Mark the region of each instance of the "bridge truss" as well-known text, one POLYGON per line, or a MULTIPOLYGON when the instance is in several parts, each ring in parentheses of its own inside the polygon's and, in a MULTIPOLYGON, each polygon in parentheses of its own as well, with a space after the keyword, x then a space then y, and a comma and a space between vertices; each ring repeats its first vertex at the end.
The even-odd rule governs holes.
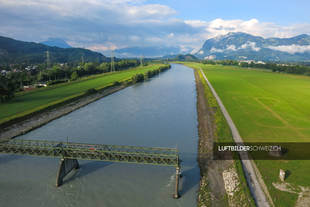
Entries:
POLYGON ((176 167, 176 182, 174 198, 178 198, 179 196, 178 190, 180 173, 180 162, 177 148, 164 148, 146 147, 128 146, 116 145, 94 144, 49 141, 41 140, 24 140, 14 139, 12 140, 0 142, 0 153, 39 156, 59 158, 61 159, 60 165, 56 181, 56 186, 59 186, 63 184, 63 178, 74 169, 79 169, 78 159, 87 160, 92 160, 112 162, 134 163, 139 164, 146 164, 168 166, 176 167))

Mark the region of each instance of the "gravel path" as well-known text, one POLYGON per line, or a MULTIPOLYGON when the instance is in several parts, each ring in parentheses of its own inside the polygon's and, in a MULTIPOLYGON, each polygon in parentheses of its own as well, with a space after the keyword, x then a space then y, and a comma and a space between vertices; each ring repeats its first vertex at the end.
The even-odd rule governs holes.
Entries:
MULTIPOLYGON (((252 195, 258 207, 269 207, 270 205, 260 183, 263 182, 261 179, 259 183, 259 179, 255 173, 254 167, 255 163, 248 159, 248 154, 246 153, 239 153, 241 158, 241 161, 247 182, 250 189, 252 195)), ((200 70, 209 87, 217 101, 226 120, 232 132, 233 138, 236 143, 243 143, 243 141, 234 123, 226 109, 221 100, 214 89, 211 84, 208 80, 201 68, 200 69, 200 70)))

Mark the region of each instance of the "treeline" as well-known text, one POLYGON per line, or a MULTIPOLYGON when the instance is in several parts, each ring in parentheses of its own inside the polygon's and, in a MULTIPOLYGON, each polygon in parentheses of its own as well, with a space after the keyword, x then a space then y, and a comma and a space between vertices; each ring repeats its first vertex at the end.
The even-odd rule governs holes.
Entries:
MULTIPOLYGON (((55 65, 50 69, 45 70, 40 72, 38 76, 38 81, 40 82, 44 82, 48 81, 49 84, 53 84, 55 81, 64 79, 67 80, 75 80, 79 78, 80 77, 103 73, 111 72, 111 63, 109 63, 105 62, 100 64, 98 63, 91 62, 87 63, 81 64, 76 67, 66 67, 68 66, 61 67, 59 64, 55 65)), ((137 60, 122 60, 114 63, 114 70, 117 71, 125 70, 131 67, 135 67, 139 65, 141 63, 137 60)))
MULTIPOLYGON (((96 74, 111 72, 111 63, 104 62, 100 64, 91 62, 89 63, 82 63, 76 66, 72 66, 68 64, 55 64, 48 69, 43 69, 39 66, 37 70, 30 71, 21 70, 17 72, 11 72, 4 76, 0 74, 0 102, 7 101, 14 97, 14 93, 23 90, 23 87, 31 85, 38 83, 46 83, 47 85, 51 85, 79 79, 81 77, 96 74)), ((114 71, 119 71, 123 70, 140 65, 140 61, 136 60, 122 60, 114 63, 114 71)))
POLYGON ((213 60, 204 60, 203 63, 206 64, 216 64, 227 65, 231 65, 249 68, 255 68, 272 70, 274 72, 280 72, 293 74, 306 75, 310 76, 310 68, 309 66, 293 64, 283 64, 271 63, 269 62, 264 64, 260 63, 250 62, 251 63, 246 62, 242 62, 231 60, 211 61, 213 60))
POLYGON ((146 73, 147 74, 139 73, 141 74, 136 74, 136 75, 132 77, 132 81, 133 83, 142 82, 146 79, 148 79, 160 73, 161 72, 162 72, 171 68, 171 65, 164 65, 166 66, 162 66, 157 69, 151 70, 146 73))

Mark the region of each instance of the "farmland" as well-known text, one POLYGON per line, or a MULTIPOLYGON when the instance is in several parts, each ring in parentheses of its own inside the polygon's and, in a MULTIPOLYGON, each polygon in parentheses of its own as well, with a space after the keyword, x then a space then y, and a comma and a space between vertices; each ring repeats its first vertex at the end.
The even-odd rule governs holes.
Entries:
POLYGON ((85 93, 89 89, 100 89, 111 85, 117 81, 121 82, 125 80, 130 80, 134 75, 139 74, 144 74, 151 70, 158 69, 161 65, 149 65, 151 66, 139 67, 124 71, 112 73, 98 75, 92 76, 76 81, 40 89, 34 91, 18 94, 16 96, 13 100, 0 104, 0 124, 14 118, 25 115, 43 109, 47 107, 67 100, 68 99, 76 97, 85 93))
MULTIPOLYGON (((186 65, 195 68, 201 67, 217 92, 236 125, 244 141, 249 142, 310 142, 310 77, 304 76, 291 75, 253 69, 242 69, 238 67, 215 65, 207 65, 195 63, 187 63, 186 65)), ((275 206, 294 206, 302 187, 310 187, 310 162, 297 160, 284 161, 256 160, 257 165, 267 186, 273 200, 275 206), (279 183, 279 169, 289 170, 289 175, 285 181, 294 188, 293 193, 281 191, 275 188, 272 183, 279 183)))

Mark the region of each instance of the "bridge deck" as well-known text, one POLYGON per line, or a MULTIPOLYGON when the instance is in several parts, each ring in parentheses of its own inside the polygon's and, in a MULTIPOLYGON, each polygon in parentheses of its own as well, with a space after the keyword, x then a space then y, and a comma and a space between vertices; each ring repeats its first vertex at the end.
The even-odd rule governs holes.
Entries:
POLYGON ((92 144, 65 142, 61 142, 38 140, 19 140, 15 139, 7 142, 0 142, 0 153, 11 154, 29 155, 38 156, 55 157, 73 159, 96 160, 101 161, 134 163, 158 165, 173 166, 179 166, 178 150, 174 148, 162 148, 146 147, 128 146, 114 145, 96 144, 92 144))

